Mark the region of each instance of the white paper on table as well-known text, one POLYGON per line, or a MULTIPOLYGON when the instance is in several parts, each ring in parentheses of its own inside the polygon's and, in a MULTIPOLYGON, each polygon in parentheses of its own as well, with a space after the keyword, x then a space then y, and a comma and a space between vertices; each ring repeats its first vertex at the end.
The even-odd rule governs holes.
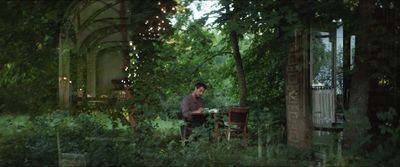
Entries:
POLYGON ((213 109, 209 109, 208 112, 211 113, 218 113, 218 109, 214 108, 213 109))

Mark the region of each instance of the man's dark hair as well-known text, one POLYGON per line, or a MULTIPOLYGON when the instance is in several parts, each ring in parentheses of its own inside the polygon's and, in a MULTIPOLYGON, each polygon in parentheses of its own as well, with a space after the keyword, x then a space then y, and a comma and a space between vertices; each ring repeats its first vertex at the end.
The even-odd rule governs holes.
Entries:
POLYGON ((207 85, 201 82, 199 82, 195 84, 195 87, 197 88, 204 87, 202 88, 207 89, 207 85))

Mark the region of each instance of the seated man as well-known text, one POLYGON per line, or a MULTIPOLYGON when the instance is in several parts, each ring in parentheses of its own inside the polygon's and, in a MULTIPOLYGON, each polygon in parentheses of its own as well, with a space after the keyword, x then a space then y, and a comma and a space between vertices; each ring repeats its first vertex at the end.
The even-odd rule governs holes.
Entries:
POLYGON ((185 137, 189 136, 191 129, 192 128, 200 126, 206 122, 206 118, 204 117, 203 112, 204 103, 202 97, 203 94, 207 88, 207 86, 203 83, 196 83, 194 89, 191 94, 183 98, 181 105, 181 110, 183 117, 184 120, 187 124, 184 129, 185 137))

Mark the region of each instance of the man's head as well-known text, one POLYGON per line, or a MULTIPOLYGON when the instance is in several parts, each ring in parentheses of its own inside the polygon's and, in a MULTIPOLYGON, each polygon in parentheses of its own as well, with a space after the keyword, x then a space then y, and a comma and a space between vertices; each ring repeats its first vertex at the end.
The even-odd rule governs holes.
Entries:
POLYGON ((195 88, 193 92, 192 93, 193 96, 197 98, 202 96, 202 95, 205 91, 207 88, 207 86, 203 83, 196 83, 195 86, 195 88))

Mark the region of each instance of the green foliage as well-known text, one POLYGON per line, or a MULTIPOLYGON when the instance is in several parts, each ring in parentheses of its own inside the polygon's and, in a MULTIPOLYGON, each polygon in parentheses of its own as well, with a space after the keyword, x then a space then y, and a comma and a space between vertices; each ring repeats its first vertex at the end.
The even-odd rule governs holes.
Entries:
MULTIPOLYGON (((145 20, 157 15, 164 18, 172 16, 162 14, 157 5, 158 1, 132 1, 130 8, 133 14, 129 31, 137 50, 130 50, 131 54, 130 61, 135 63, 130 70, 138 77, 132 78, 133 100, 121 102, 117 107, 125 107, 134 103, 137 110, 138 130, 134 133, 119 117, 102 114, 90 108, 78 114, 57 111, 51 114, 34 117, 4 115, 0 117, 0 166, 57 166, 57 132, 60 136, 62 152, 67 152, 84 154, 89 166, 190 166, 194 164, 201 166, 289 166, 313 166, 313 150, 302 151, 284 145, 286 139, 285 132, 285 84, 284 80, 286 57, 293 29, 306 23, 313 22, 317 23, 328 22, 347 12, 342 3, 331 1, 234 1, 229 1, 235 8, 234 13, 226 12, 223 8, 211 12, 220 14, 213 27, 204 27, 204 19, 190 21, 190 11, 184 7, 191 1, 185 1, 178 5, 179 13, 174 16, 177 22, 156 40, 144 40, 134 34, 147 30, 145 20), (205 95, 206 108, 225 108, 238 103, 238 82, 236 78, 230 45, 226 30, 234 30, 239 32, 241 52, 246 73, 250 110, 249 131, 250 135, 248 148, 243 146, 243 141, 238 139, 214 141, 209 136, 209 127, 198 128, 185 146, 179 141, 179 123, 170 124, 159 120, 171 120, 180 109, 179 104, 183 97, 192 91, 194 83, 202 81, 210 86, 205 95), (263 157, 259 158, 254 139, 259 137, 262 142, 263 157)), ((57 80, 57 52, 58 34, 64 11, 70 2, 66 1, 4 1, 0 2, 0 33, 4 35, 0 40, 0 112, 21 112, 28 113, 51 110, 56 104, 57 80)), ((398 163, 400 158, 396 154, 399 149, 399 130, 396 112, 392 110, 378 116, 384 123, 380 128, 380 143, 366 156, 378 165, 382 164, 392 166, 398 163)), ((324 150, 327 154, 326 165, 341 166, 357 164, 358 152, 350 152, 348 156, 337 156, 332 147, 328 146, 324 150)), ((67 47, 64 51, 72 56, 72 73, 79 72, 78 68, 84 69, 83 58, 72 48, 67 47)), ((91 43, 109 33, 115 27, 111 26, 99 30, 82 43, 84 50, 92 48, 91 43)), ((328 60, 321 41, 314 41, 316 46, 313 51, 321 56, 316 58, 322 63, 315 66, 315 74, 328 60)), ((364 118, 353 124, 366 130, 369 126, 364 118)), ((396 61, 392 61, 389 70, 382 68, 382 74, 388 74, 396 68, 396 61)), ((360 135, 363 140, 358 143, 359 148, 366 143, 371 142, 371 138, 360 135)), ((73 83, 84 83, 85 75, 80 73, 73 83)), ((168 7, 176 5, 174 1, 168 1, 168 7)), ((119 47, 109 47, 118 51, 124 49, 119 47)), ((375 60, 370 62, 376 67, 379 63, 375 60)), ((83 23, 84 29, 91 24, 83 23)), ((115 113, 123 110, 109 110, 115 113)), ((389 78, 396 78, 394 74, 389 78)))
POLYGON ((0 112, 17 112, 32 113, 36 111, 46 111, 48 107, 54 107, 56 103, 57 81, 57 55, 58 53, 57 48, 60 25, 62 22, 63 14, 70 1, 53 1, 38 0, 34 1, 4 1, 0 2, 0 33, 3 34, 0 40, 0 55, 0 112))
POLYGON ((60 147, 62 153, 74 153, 87 154, 86 158, 89 164, 98 165, 107 163, 116 164, 120 163, 119 157, 126 150, 127 143, 120 146, 116 145, 121 137, 126 140, 130 138, 130 128, 118 121, 111 120, 109 116, 100 113, 86 114, 81 114, 77 116, 73 116, 66 112, 56 111, 55 113, 36 117, 19 116, 15 117, 7 115, 2 116, 0 122, 3 125, 0 134, 1 138, 0 143, 0 165, 15 166, 55 166, 57 163, 57 133, 59 133, 60 139, 60 147), (110 140, 101 141, 105 138, 110 140), (103 152, 99 155, 97 151, 103 152), (111 150, 113 154, 108 154, 111 150), (113 139, 117 140, 114 143, 113 139))
MULTIPOLYGON (((172 55, 171 59, 165 59, 159 64, 164 64, 164 75, 169 76, 169 82, 165 82, 167 98, 163 101, 163 106, 168 107, 174 114, 179 108, 180 101, 184 95, 189 94, 192 89, 192 85, 198 81, 206 82, 209 86, 204 98, 206 99, 206 106, 210 108, 216 107, 224 109, 229 106, 238 104, 239 95, 234 66, 229 40, 223 33, 223 28, 212 28, 202 27, 203 21, 201 20, 190 21, 183 13, 177 19, 176 29, 175 33, 170 36, 166 36, 162 39, 163 43, 159 46, 161 57, 166 57, 172 55)), ((250 125, 250 132, 254 138, 258 128, 262 128, 269 144, 282 143, 285 139, 284 133, 285 115, 284 82, 284 70, 286 50, 286 44, 275 41, 284 41, 279 32, 275 29, 280 23, 280 21, 272 22, 268 22, 268 26, 259 26, 257 23, 247 20, 246 24, 240 22, 240 25, 251 25, 255 29, 249 29, 240 42, 240 48, 242 49, 249 90, 249 99, 251 108, 250 125)), ((268 17, 278 20, 282 19, 275 13, 268 17)), ((265 11, 261 14, 267 14, 265 11)))
POLYGON ((178 110, 180 110, 179 105, 183 97, 189 94, 193 90, 195 82, 205 82, 209 87, 205 96, 206 103, 208 108, 226 106, 232 104, 231 88, 232 86, 231 77, 226 75, 232 70, 227 70, 230 66, 231 58, 230 60, 228 49, 222 39, 219 33, 203 27, 197 22, 192 22, 183 19, 179 21, 186 22, 177 25, 188 26, 183 30, 178 30, 170 36, 166 36, 161 40, 164 42, 157 46, 162 61, 159 62, 160 67, 163 71, 163 76, 167 80, 164 80, 162 89, 165 94, 163 102, 163 106, 170 106, 170 113, 174 113, 178 110), (168 57, 171 59, 166 59, 168 57))
POLYGON ((340 162, 340 164, 346 164, 341 166, 351 165, 362 166, 395 166, 399 163, 400 159, 397 153, 400 148, 399 142, 400 140, 400 131, 398 115, 394 108, 390 107, 388 111, 382 112, 377 113, 377 117, 379 121, 378 125, 379 129, 378 134, 372 133, 371 132, 367 133, 367 129, 369 129, 371 125, 365 125, 368 121, 361 119, 362 120, 353 121, 353 124, 347 126, 353 127, 354 126, 358 126, 361 131, 357 132, 354 136, 355 143, 351 145, 350 149, 344 150, 343 156, 336 156, 332 154, 328 157, 332 162, 333 165, 336 162, 340 162))
POLYGON ((379 113, 377 115, 378 119, 383 122, 379 127, 380 131, 379 140, 378 138, 379 143, 375 144, 373 152, 372 150, 367 157, 372 159, 375 166, 396 166, 400 161, 400 155, 397 153, 400 149, 400 127, 399 116, 394 108, 390 108, 388 111, 379 113))
MULTIPOLYGON (((67 112, 57 111, 53 113, 35 117, 2 115, 0 121, 0 166, 54 166, 58 163, 57 156, 57 132, 60 137, 61 152, 84 154, 88 166, 190 166, 194 164, 199 166, 303 166, 316 165, 315 153, 324 153, 324 164, 328 166, 349 166, 372 163, 392 165, 397 162, 395 157, 386 162, 379 161, 390 155, 395 155, 396 148, 390 148, 397 145, 398 131, 392 131, 388 144, 382 144, 382 148, 371 154, 372 160, 354 159, 354 155, 337 155, 335 145, 334 138, 326 138, 321 141, 325 146, 317 150, 299 150, 285 145, 274 139, 266 138, 266 143, 262 147, 262 156, 258 158, 257 147, 250 141, 246 147, 243 140, 239 138, 234 138, 228 142, 224 136, 218 141, 210 137, 209 128, 203 127, 196 128, 186 144, 181 143, 179 135, 178 125, 160 120, 155 120, 161 128, 157 128, 153 121, 152 128, 159 129, 145 133, 133 133, 128 126, 124 125, 119 120, 113 120, 107 115, 97 112, 86 114, 72 115, 67 112), (389 154, 388 150, 394 151, 389 154)), ((276 129, 271 127, 264 133, 273 137, 275 133, 282 132, 282 129, 276 129)))

